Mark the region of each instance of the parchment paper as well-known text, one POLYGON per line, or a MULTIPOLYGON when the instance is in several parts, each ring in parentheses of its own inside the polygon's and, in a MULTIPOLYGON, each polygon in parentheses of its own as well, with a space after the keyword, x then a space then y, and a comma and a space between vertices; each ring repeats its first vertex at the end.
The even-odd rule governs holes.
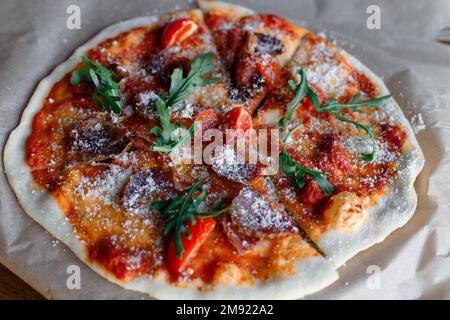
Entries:
MULTIPOLYGON (((239 3, 259 11, 276 13, 295 22, 301 21, 311 30, 324 32, 329 39, 333 39, 382 77, 416 130, 418 139, 426 156, 426 165, 416 183, 419 200, 417 210, 412 220, 403 228, 395 232, 382 243, 360 253, 339 270, 340 279, 330 287, 309 297, 316 299, 385 299, 450 298, 450 54, 450 46, 434 41, 440 31, 450 26, 450 0, 421 1, 301 0, 240 0, 239 3), (368 5, 378 5, 381 10, 381 30, 369 30, 366 26, 368 5)), ((98 1, 86 0, 46 0, 34 1, 0 0, 0 143, 2 149, 10 131, 18 124, 21 114, 38 82, 56 66, 61 63, 78 47, 106 26, 129 18, 191 7, 195 5, 193 1, 121 0, 98 1), (81 8, 81 30, 66 29, 67 7, 75 4, 81 8)), ((6 180, 2 164, 0 179, 0 261, 46 297, 61 299, 142 299, 148 296, 119 288, 97 275, 76 258, 65 246, 57 241, 23 212, 6 180), (71 264, 81 268, 81 289, 67 289, 66 282, 69 275, 65 272, 71 264)))

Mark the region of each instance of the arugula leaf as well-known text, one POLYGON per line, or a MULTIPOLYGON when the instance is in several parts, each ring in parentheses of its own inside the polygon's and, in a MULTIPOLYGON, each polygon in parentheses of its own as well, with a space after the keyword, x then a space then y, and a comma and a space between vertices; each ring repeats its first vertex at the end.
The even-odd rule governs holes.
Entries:
POLYGON ((167 235, 172 232, 172 240, 175 244, 177 257, 181 259, 184 249, 181 238, 181 234, 185 234, 186 238, 190 239, 190 234, 186 227, 186 222, 190 221, 192 224, 196 224, 196 217, 204 218, 205 217, 216 217, 225 212, 230 210, 232 207, 221 208, 221 204, 220 200, 215 203, 211 212, 203 213, 199 211, 199 206, 203 201, 206 196, 206 192, 201 187, 201 181, 199 181, 190 188, 183 191, 167 200, 156 201, 151 204, 151 207, 161 213, 161 217, 165 225, 162 234, 167 235), (194 194, 197 194, 196 198, 194 200, 194 194))
POLYGON ((92 100, 96 103, 100 110, 120 114, 120 109, 122 105, 122 101, 118 83, 114 80, 115 76, 113 72, 102 66, 88 59, 88 58, 84 56, 80 59, 83 63, 83 67, 73 72, 69 82, 73 85, 78 85, 81 81, 84 78, 92 82, 96 86, 92 94, 92 100))
POLYGON ((365 101, 360 101, 361 95, 360 93, 355 94, 347 104, 340 103, 335 99, 328 100, 328 102, 321 106, 316 93, 309 87, 304 70, 300 68, 297 71, 301 78, 300 82, 296 85, 291 79, 289 84, 296 94, 294 98, 288 106, 288 110, 286 114, 279 122, 279 126, 282 127, 289 121, 293 113, 298 106, 302 99, 306 96, 309 98, 314 108, 318 112, 327 112, 331 114, 341 121, 351 124, 357 128, 359 132, 365 132, 365 137, 371 140, 372 150, 369 154, 361 154, 360 159, 369 162, 375 158, 376 144, 374 136, 370 126, 364 125, 354 120, 349 119, 341 110, 346 109, 355 112, 363 113, 364 111, 357 109, 361 107, 379 107, 384 105, 392 96, 388 95, 365 101))
POLYGON ((170 117, 170 113, 163 100, 159 99, 155 103, 160 125, 160 127, 155 127, 150 130, 150 133, 155 135, 157 137, 156 140, 157 143, 156 146, 163 146, 168 145, 172 143, 171 135, 173 131, 177 128, 177 125, 171 122, 170 117))
POLYGON ((212 62, 214 55, 211 51, 201 55, 192 61, 190 71, 187 77, 183 79, 183 70, 180 68, 175 69, 171 76, 171 82, 169 92, 169 96, 164 99, 158 99, 156 103, 156 107, 160 123, 160 127, 155 127, 151 129, 150 133, 156 136, 155 144, 151 146, 151 150, 156 152, 167 153, 177 146, 187 143, 193 135, 195 131, 195 123, 189 129, 189 134, 185 134, 180 136, 174 140, 173 134, 176 129, 187 129, 177 122, 171 122, 169 108, 186 98, 190 94, 198 87, 206 86, 220 80, 217 78, 212 78, 206 79, 201 77, 215 70, 216 66, 212 62))
POLYGON ((201 55, 192 61, 190 71, 186 78, 183 77, 183 71, 180 67, 174 70, 171 76, 171 83, 169 91, 169 95, 165 101, 167 106, 170 107, 185 99, 190 94, 198 87, 206 86, 217 82, 220 78, 210 78, 208 79, 201 77, 215 70, 216 66, 212 62, 214 55, 212 51, 201 55))
POLYGON ((288 105, 286 114, 280 119, 278 123, 279 127, 284 127, 291 118, 293 113, 303 99, 304 97, 308 95, 309 88, 307 82, 305 73, 303 69, 300 69, 297 71, 300 76, 300 81, 297 85, 293 80, 289 80, 288 83, 289 85, 295 93, 293 100, 288 105))
POLYGON ((318 171, 316 171, 305 168, 294 161, 288 154, 286 150, 286 143, 292 134, 300 128, 300 125, 286 135, 283 139, 283 147, 282 151, 279 156, 280 167, 283 171, 290 179, 292 183, 302 190, 305 185, 305 182, 303 178, 305 174, 311 177, 311 179, 315 181, 325 196, 331 195, 333 191, 333 188, 326 178, 326 175, 318 171))
POLYGON ((370 126, 367 126, 360 123, 356 121, 349 119, 341 114, 332 112, 329 112, 332 114, 338 119, 343 122, 346 122, 351 124, 357 128, 359 132, 365 131, 365 136, 363 137, 370 139, 371 141, 372 146, 371 147, 372 151, 369 153, 360 155, 360 159, 369 162, 373 161, 375 157, 376 148, 376 144, 374 136, 370 126))
POLYGON ((327 111, 328 112, 339 111, 344 108, 349 110, 359 112, 363 112, 357 108, 361 107, 378 107, 383 106, 385 102, 393 96, 388 95, 373 99, 364 101, 360 101, 361 94, 357 92, 347 104, 343 104, 338 102, 337 100, 333 99, 318 108, 319 112, 327 111))
POLYGON ((186 143, 190 140, 194 133, 196 128, 195 123, 190 127, 188 132, 185 127, 178 122, 171 122, 170 113, 163 100, 159 99, 156 103, 157 112, 160 123, 160 127, 153 127, 150 131, 150 133, 156 136, 155 143, 151 146, 151 150, 157 152, 164 153, 168 153, 176 147, 182 145, 186 143), (182 134, 177 137, 174 136, 176 130, 185 130, 181 132, 182 134))
POLYGON ((373 161, 375 157, 376 147, 375 137, 374 136, 370 126, 364 125, 354 120, 349 119, 342 111, 342 109, 347 109, 353 112, 363 113, 363 111, 358 109, 360 107, 378 107, 383 105, 387 100, 391 98, 391 95, 384 96, 374 99, 360 102, 361 93, 356 93, 347 104, 342 104, 334 99, 330 100, 329 102, 318 108, 318 112, 327 112, 331 114, 336 117, 340 121, 352 124, 360 133, 363 132, 365 133, 364 137, 371 140, 371 153, 361 154, 360 159, 364 161, 369 162, 373 161))

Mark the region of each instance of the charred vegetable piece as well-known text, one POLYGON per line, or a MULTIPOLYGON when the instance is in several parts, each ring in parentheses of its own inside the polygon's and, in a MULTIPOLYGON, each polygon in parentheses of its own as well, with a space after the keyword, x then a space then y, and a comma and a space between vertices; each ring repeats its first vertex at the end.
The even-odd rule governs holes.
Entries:
POLYGON ((259 236, 295 233, 299 231, 283 206, 274 199, 270 198, 264 178, 260 177, 249 182, 241 191, 238 196, 234 199, 232 204, 233 208, 230 212, 231 220, 239 227, 241 231, 250 236, 259 236))
POLYGON ((79 154, 84 160, 88 160, 92 159, 97 160, 102 160, 107 158, 112 155, 119 153, 126 147, 129 141, 123 134, 123 132, 113 127, 98 121, 95 119, 90 119, 77 125, 70 133, 70 146, 71 150, 79 154))
POLYGON ((257 40, 257 44, 255 48, 255 52, 258 53, 263 53, 273 55, 275 55, 283 53, 285 49, 284 46, 280 40, 274 37, 260 33, 255 33, 256 38, 257 40))
POLYGON ((153 200, 157 199, 166 198, 175 194, 175 189, 172 182, 170 171, 165 171, 162 169, 156 168, 154 169, 149 169, 138 172, 132 176, 131 176, 129 181, 125 187, 123 194, 123 205, 127 211, 137 213, 145 212, 153 200))

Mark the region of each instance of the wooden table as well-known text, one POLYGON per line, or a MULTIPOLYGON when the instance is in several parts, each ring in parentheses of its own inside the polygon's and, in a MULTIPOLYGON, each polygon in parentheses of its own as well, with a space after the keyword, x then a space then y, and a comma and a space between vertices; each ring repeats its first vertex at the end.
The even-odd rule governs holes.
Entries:
POLYGON ((27 284, 7 269, 7 268, 0 264, 0 300, 31 300, 44 299, 44 297, 42 296, 27 284))

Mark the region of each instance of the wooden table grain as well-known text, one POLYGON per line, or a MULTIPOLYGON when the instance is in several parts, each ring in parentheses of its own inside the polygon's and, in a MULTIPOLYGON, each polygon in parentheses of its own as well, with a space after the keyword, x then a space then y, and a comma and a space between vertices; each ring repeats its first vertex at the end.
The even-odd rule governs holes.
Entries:
POLYGON ((5 267, 0 264, 0 300, 38 300, 45 298, 37 292, 22 280, 15 275, 5 267))

